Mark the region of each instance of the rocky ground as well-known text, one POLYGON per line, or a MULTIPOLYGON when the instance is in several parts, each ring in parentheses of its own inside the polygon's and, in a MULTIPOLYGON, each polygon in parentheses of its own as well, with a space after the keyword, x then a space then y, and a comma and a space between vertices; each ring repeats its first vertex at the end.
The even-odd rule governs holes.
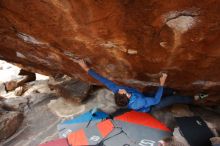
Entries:
POLYGON ((111 92, 105 89, 101 89, 94 87, 92 87, 88 84, 79 80, 73 79, 66 76, 61 78, 57 78, 53 79, 37 74, 36 80, 24 83, 22 85, 18 84, 24 77, 17 75, 19 73, 20 69, 3 61, 0 61, 1 69, 1 87, 0 94, 1 92, 0 105, 0 140, 2 145, 11 146, 32 146, 56 138, 57 134, 56 125, 63 120, 73 117, 90 109, 96 107, 100 108, 107 112, 114 112, 116 109, 111 92))
MULTIPOLYGON (((62 121, 78 115, 95 107, 97 107, 108 113, 111 113, 117 110, 117 108, 114 102, 112 93, 107 89, 89 85, 82 81, 65 76, 53 79, 44 78, 47 80, 38 79, 24 84, 23 86, 17 87, 13 90, 9 92, 4 91, 5 88, 1 88, 1 92, 0 105, 0 138, 1 142, 0 145, 9 146, 34 146, 46 141, 54 139, 58 137, 57 129, 57 124, 62 121), (26 88, 21 94, 17 94, 18 90, 17 88, 26 88)), ((175 105, 162 110, 152 112, 152 114, 173 130, 176 126, 174 117, 179 116, 191 116, 196 115, 200 116, 209 123, 211 124, 216 133, 220 133, 220 116, 218 107, 212 108, 197 106, 175 105)), ((17 79, 18 77, 12 74, 8 81, 17 79)), ((12 68, 7 68, 12 70, 12 68)))

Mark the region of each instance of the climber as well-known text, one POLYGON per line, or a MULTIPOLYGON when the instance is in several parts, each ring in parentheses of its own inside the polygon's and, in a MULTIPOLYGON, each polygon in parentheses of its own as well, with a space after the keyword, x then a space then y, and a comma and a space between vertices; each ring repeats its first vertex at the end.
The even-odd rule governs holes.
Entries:
POLYGON ((147 97, 137 90, 136 89, 124 86, 120 86, 109 80, 103 77, 88 67, 84 60, 80 59, 76 60, 73 60, 81 66, 83 70, 84 70, 91 76, 102 83, 106 86, 111 90, 113 91, 116 105, 120 107, 124 107, 126 106, 130 109, 131 109, 142 112, 148 112, 151 110, 151 106, 156 107, 154 108, 158 109, 177 103, 184 103, 188 104, 193 103, 194 99, 190 97, 184 96, 174 96, 176 98, 172 98, 173 96, 169 96, 161 100, 163 93, 164 88, 163 87, 165 83, 167 77, 167 73, 162 73, 162 75, 160 78, 160 85, 157 90, 157 91, 154 96, 155 97, 147 97))

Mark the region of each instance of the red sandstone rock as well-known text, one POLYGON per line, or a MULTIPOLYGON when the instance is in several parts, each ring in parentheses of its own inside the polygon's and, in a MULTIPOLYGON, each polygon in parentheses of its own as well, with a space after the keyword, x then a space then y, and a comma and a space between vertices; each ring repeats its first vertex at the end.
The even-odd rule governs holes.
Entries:
POLYGON ((14 134, 21 124, 23 120, 23 114, 19 112, 15 111, 1 111, 0 114, 0 141, 3 140, 7 139, 9 137, 14 134))
POLYGON ((25 76, 20 80, 19 80, 17 84, 19 85, 17 86, 21 86, 28 82, 35 81, 36 79, 36 74, 25 70, 23 69, 21 69, 19 73, 19 75, 25 76))
POLYGON ((5 87, 7 91, 11 91, 17 88, 17 82, 15 81, 10 81, 5 83, 5 87))
POLYGON ((19 88, 18 86, 15 90, 15 93, 13 93, 17 96, 22 96, 25 91, 25 87, 21 86, 19 88))
POLYGON ((21 88, 16 91, 17 93, 15 94, 19 93, 18 94, 19 97, 24 92, 26 91, 22 89, 20 89, 24 87, 22 87, 20 86, 25 86, 25 83, 32 82, 30 81, 34 81, 36 80, 36 76, 35 73, 29 72, 22 69, 21 70, 19 74, 20 75, 24 76, 20 79, 21 78, 7 82, 3 85, 5 85, 5 89, 8 91, 10 91, 14 90, 18 87, 21 87, 21 88), (17 92, 19 90, 21 91, 17 92))
POLYGON ((78 80, 65 80, 62 82, 60 82, 52 84, 49 85, 51 89, 55 90, 56 94, 59 96, 63 97, 68 101, 75 103, 82 103, 88 96, 89 91, 90 89, 90 85, 88 83, 78 80))
POLYGON ((86 59, 96 71, 114 80, 115 82, 137 87, 142 87, 151 83, 151 81, 157 81, 151 75, 167 69, 169 76, 167 85, 180 89, 198 91, 206 87, 214 92, 218 91, 220 87, 220 36, 220 17, 219 0, 200 1, 192 0, 171 0, 167 1, 149 0, 67 0, 62 1, 46 0, 36 1, 24 0, 20 1, 12 0, 2 0, 0 3, 0 58, 7 61, 15 63, 19 66, 34 72, 40 72, 47 75, 67 74, 72 77, 78 77, 85 80, 95 82, 73 62, 70 58, 64 55, 70 52, 76 57, 80 57, 86 59))

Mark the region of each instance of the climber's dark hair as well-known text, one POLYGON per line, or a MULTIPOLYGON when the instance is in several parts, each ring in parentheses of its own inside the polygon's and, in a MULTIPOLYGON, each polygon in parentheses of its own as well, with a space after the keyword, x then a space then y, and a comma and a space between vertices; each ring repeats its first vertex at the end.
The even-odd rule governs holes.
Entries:
POLYGON ((120 107, 123 107, 128 105, 129 101, 129 100, 126 94, 122 94, 116 93, 114 95, 116 105, 120 107))

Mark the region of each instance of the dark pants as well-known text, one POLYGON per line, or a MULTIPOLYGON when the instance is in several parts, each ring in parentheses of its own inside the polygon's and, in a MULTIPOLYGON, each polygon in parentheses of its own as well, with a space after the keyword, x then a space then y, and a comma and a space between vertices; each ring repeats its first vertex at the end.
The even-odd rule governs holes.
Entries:
MULTIPOLYGON (((176 91, 170 88, 164 88, 164 90, 163 95, 166 95, 164 96, 162 96, 161 100, 159 104, 153 106, 152 109, 152 110, 156 110, 170 106, 174 104, 192 104, 193 102, 193 97, 187 96, 176 95, 179 93, 176 93, 176 91)), ((148 96, 154 96, 154 94, 150 93, 144 95, 148 96)))
POLYGON ((184 96, 174 95, 173 96, 169 96, 163 97, 162 98, 159 104, 153 106, 154 111, 155 110, 170 106, 174 104, 192 104, 193 102, 193 97, 188 96, 184 96))

